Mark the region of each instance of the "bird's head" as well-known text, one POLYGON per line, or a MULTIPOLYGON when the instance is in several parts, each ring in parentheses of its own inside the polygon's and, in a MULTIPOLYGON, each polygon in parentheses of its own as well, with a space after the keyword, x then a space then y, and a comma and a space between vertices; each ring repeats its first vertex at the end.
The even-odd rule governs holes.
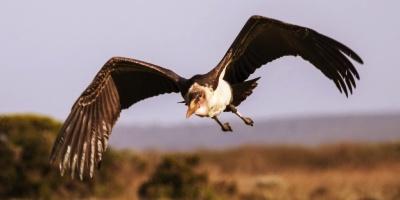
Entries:
POLYGON ((187 95, 186 98, 186 104, 188 107, 187 113, 186 114, 186 118, 189 118, 192 114, 197 113, 202 113, 203 108, 206 108, 206 90, 196 89, 194 90, 190 90, 187 95))

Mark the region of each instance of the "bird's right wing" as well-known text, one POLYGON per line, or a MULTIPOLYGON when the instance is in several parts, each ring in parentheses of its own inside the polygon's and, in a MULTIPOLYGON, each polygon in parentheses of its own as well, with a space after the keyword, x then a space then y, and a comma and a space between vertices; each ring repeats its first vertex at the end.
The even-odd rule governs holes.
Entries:
POLYGON ((94 166, 99 164, 102 159, 102 154, 106 149, 109 136, 112 128, 120 114, 120 111, 143 99, 166 93, 179 92, 182 85, 186 80, 173 72, 167 69, 137 60, 119 57, 114 57, 107 62, 97 74, 92 82, 77 100, 73 106, 70 114, 64 123, 54 144, 50 158, 50 162, 58 165, 62 175, 66 172, 71 172, 72 177, 78 172, 81 179, 87 175, 93 177, 94 166))

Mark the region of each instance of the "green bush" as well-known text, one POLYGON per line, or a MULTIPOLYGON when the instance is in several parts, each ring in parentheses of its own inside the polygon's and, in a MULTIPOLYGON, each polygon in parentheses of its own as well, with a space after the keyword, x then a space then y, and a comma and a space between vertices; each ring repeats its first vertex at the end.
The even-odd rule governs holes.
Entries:
POLYGON ((95 196, 105 198, 115 196, 129 189, 126 184, 132 179, 124 174, 120 175, 119 173, 128 173, 132 174, 136 171, 140 172, 145 169, 145 162, 129 152, 112 151, 110 148, 105 154, 100 173, 96 174, 95 179, 82 181, 76 180, 71 180, 69 176, 61 177, 56 168, 52 168, 49 164, 49 155, 54 140, 61 125, 60 123, 50 118, 36 115, 14 115, 0 116, 0 199, 9 198, 37 198, 44 199, 67 198, 82 198, 95 196), (121 171, 122 167, 131 171, 121 171))
POLYGON ((194 168, 198 165, 199 159, 195 156, 184 157, 180 156, 166 156, 157 167, 155 171, 148 181, 142 184, 139 189, 139 196, 143 199, 213 199, 215 195, 208 185, 208 178, 206 174, 202 173, 197 173, 194 168))

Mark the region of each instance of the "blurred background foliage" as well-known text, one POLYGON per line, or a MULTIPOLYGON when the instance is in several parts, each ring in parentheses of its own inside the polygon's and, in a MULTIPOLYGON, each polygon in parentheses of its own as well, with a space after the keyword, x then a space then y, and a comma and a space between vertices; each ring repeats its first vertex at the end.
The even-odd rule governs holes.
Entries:
POLYGON ((107 197, 112 197, 122 192, 126 185, 127 179, 122 179, 113 172, 122 172, 130 173, 130 169, 135 172, 139 172, 145 168, 145 163, 132 153, 124 151, 115 152, 111 149, 106 153, 104 161, 102 165, 103 170, 98 173, 95 179, 82 181, 73 180, 69 177, 60 177, 57 168, 52 168, 49 164, 49 154, 57 132, 60 127, 60 123, 50 118, 41 116, 31 115, 11 115, 9 116, 0 116, 0 189, 0 198, 12 197, 21 198, 43 198, 47 199, 60 198, 75 198, 92 196, 107 197), (130 166, 125 169, 121 164, 130 166))
POLYGON ((198 164, 198 157, 194 156, 182 157, 181 158, 174 156, 166 156, 157 167, 153 174, 150 176, 149 180, 143 183, 139 189, 139 196, 144 199, 159 199, 165 197, 170 197, 174 199, 211 199, 213 194, 207 187, 208 178, 206 174, 202 173, 196 173, 194 169, 198 164))
POLYGON ((96 171, 95 179, 82 181, 60 176, 57 169, 48 164, 50 149, 60 126, 59 122, 47 117, 35 115, 1 115, 0 123, 0 199, 12 198, 70 199, 95 197, 100 198, 153 199, 308 199, 400 199, 400 142, 372 144, 343 144, 314 147, 292 146, 246 146, 224 150, 200 150, 189 152, 158 152, 154 151, 136 152, 125 150, 108 149, 100 170, 96 171))

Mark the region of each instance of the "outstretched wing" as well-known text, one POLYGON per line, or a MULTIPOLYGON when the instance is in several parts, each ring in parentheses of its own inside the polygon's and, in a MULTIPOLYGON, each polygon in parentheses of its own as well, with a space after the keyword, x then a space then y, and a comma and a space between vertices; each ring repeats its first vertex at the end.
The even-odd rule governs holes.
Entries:
POLYGON ((267 63, 283 56, 300 56, 304 59, 310 62, 326 76, 333 81, 341 92, 343 91, 346 95, 356 87, 355 78, 359 79, 359 75, 354 66, 345 55, 362 64, 362 59, 351 49, 340 43, 311 29, 286 23, 280 21, 259 16, 252 16, 247 22, 217 67, 212 70, 210 74, 214 73, 218 76, 225 70, 224 79, 232 84, 243 82, 258 68, 267 63))
POLYGON ((93 177, 94 166, 99 164, 102 159, 102 155, 107 146, 107 142, 113 126, 122 110, 143 99, 166 93, 179 92, 182 84, 186 80, 173 72, 155 65, 132 59, 119 57, 114 57, 107 62, 97 74, 92 82, 77 100, 73 106, 70 114, 64 123, 54 144, 49 161, 59 165, 61 173, 70 172, 73 178, 78 171, 81 179, 85 176, 93 177))

